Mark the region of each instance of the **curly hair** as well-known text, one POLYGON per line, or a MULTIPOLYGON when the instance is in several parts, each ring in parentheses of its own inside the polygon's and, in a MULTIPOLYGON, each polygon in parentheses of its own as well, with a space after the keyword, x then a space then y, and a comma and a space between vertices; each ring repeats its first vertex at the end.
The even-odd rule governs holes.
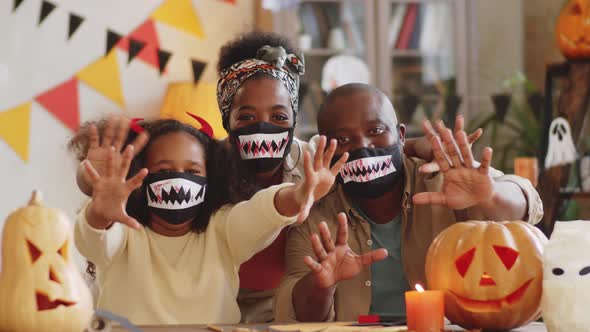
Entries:
POLYGON ((218 58, 217 69, 218 73, 220 73, 234 64, 241 61, 255 58, 259 49, 264 46, 268 45, 274 47, 281 46, 289 53, 300 55, 301 53, 293 44, 289 38, 276 33, 256 31, 252 31, 241 34, 221 47, 218 58))
MULTIPOLYGON (((150 134, 149 141, 143 149, 132 161, 127 175, 127 179, 132 177, 145 167, 147 152, 151 143, 159 137, 173 133, 182 132, 190 135, 203 145, 206 153, 207 189, 202 210, 192 223, 192 229, 196 232, 204 232, 208 226, 211 215, 222 206, 228 202, 227 185, 224 175, 220 173, 220 165, 227 164, 223 161, 225 154, 220 143, 204 134, 197 129, 191 126, 172 119, 141 121, 136 123, 143 128, 150 134)), ((85 159, 89 146, 89 135, 91 125, 96 125, 100 135, 104 131, 107 121, 104 119, 99 121, 85 123, 68 144, 68 148, 80 161, 85 159)), ((132 193, 127 202, 126 209, 127 213, 143 225, 147 225, 149 218, 149 211, 146 207, 146 193, 140 188, 132 193)), ((123 146, 129 145, 139 134, 130 130, 123 146)), ((95 277, 95 265, 89 261, 86 272, 95 277)))

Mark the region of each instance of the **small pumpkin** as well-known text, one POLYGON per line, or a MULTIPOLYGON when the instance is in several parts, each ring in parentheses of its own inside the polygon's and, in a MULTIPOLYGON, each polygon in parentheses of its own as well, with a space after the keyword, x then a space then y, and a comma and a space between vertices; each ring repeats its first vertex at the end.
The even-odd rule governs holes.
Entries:
POLYGON ((543 270, 542 263, 542 251, 547 239, 537 228, 524 222, 497 222, 469 221, 456 224, 446 229, 438 235, 429 248, 426 261, 426 275, 429 289, 445 290, 445 315, 450 321, 467 329, 479 328, 496 331, 507 330, 526 324, 540 317, 540 302, 542 291, 543 270))
POLYGON ((562 9, 558 18, 555 32, 559 49, 566 58, 571 59, 583 59, 590 58, 590 0, 570 0, 562 9))
POLYGON ((34 192, 28 206, 19 209, 9 215, 4 226, 2 242, 2 267, 0 277, 0 331, 21 332, 39 332, 50 331, 79 332, 84 330, 91 318, 93 311, 91 294, 72 260, 71 249, 73 245, 70 223, 62 211, 44 206, 38 192, 34 192))

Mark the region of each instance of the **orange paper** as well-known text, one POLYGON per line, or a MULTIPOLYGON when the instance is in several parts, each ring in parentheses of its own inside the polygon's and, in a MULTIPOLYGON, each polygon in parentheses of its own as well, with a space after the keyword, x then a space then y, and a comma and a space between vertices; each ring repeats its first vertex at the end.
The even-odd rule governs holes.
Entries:
POLYGON ((538 168, 538 162, 537 158, 531 157, 519 157, 514 159, 514 174, 530 180, 534 187, 538 186, 537 185, 539 169, 538 168))
POLYGON ((405 293, 407 322, 408 330, 418 332, 441 332, 444 328, 444 292, 440 291, 425 291, 409 291, 405 293))

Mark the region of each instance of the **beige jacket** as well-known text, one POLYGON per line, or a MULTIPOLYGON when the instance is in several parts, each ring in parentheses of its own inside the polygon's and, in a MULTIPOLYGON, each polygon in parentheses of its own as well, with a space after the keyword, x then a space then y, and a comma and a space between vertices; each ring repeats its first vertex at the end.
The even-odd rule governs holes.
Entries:
MULTIPOLYGON (((281 322, 295 321, 295 315, 292 303, 292 291, 295 284, 310 272, 303 260, 306 255, 314 256, 309 236, 314 233, 319 233, 318 226, 321 221, 327 221, 331 232, 335 234, 337 230, 336 215, 341 212, 347 212, 349 219, 349 246, 357 254, 369 253, 372 244, 370 226, 369 222, 356 212, 340 186, 338 187, 316 204, 306 222, 300 226, 294 227, 289 230, 286 256, 287 262, 287 272, 275 297, 275 320, 281 322)), ((406 173, 404 194, 402 200, 402 260, 406 276, 410 285, 417 283, 425 284, 425 257, 430 244, 441 231, 459 220, 468 219, 482 219, 472 211, 454 211, 442 206, 433 205, 417 207, 412 204, 412 195, 422 192, 436 192, 441 190, 443 182, 442 174, 433 175, 425 175, 418 172, 418 167, 425 162, 414 158, 410 159, 404 158, 404 168, 406 173)), ((335 294, 334 305, 328 320, 349 321, 356 320, 359 314, 368 314, 371 301, 371 269, 367 268, 354 278, 339 283, 335 294)), ((543 214, 542 204, 539 195, 529 181, 514 175, 506 175, 496 170, 490 170, 496 181, 510 181, 516 183, 522 190, 528 201, 528 223, 535 224, 539 222, 543 214)))

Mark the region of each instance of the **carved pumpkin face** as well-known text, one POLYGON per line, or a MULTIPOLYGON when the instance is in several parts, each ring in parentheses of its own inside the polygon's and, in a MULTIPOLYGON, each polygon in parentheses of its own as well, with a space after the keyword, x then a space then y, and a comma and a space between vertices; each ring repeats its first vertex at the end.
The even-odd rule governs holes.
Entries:
POLYGON ((445 314, 452 322, 469 329, 478 328, 493 330, 506 330, 523 325, 537 318, 540 313, 539 308, 542 290, 542 248, 548 239, 535 227, 523 222, 505 222, 501 223, 470 221, 455 224, 442 232, 434 241, 429 249, 426 262, 426 273, 429 289, 445 290, 445 314))
POLYGON ((571 0, 563 8, 558 18, 556 28, 556 37, 559 48, 565 57, 569 59, 577 59, 590 58, 590 0, 571 0))
POLYGON ((73 264, 70 251, 73 244, 68 220, 61 211, 42 206, 37 195, 28 206, 20 209, 9 216, 4 227, 2 245, 2 272, 0 279, 0 330, 15 331, 42 331, 46 330, 65 331, 82 331, 92 315, 92 302, 90 292, 73 264))

